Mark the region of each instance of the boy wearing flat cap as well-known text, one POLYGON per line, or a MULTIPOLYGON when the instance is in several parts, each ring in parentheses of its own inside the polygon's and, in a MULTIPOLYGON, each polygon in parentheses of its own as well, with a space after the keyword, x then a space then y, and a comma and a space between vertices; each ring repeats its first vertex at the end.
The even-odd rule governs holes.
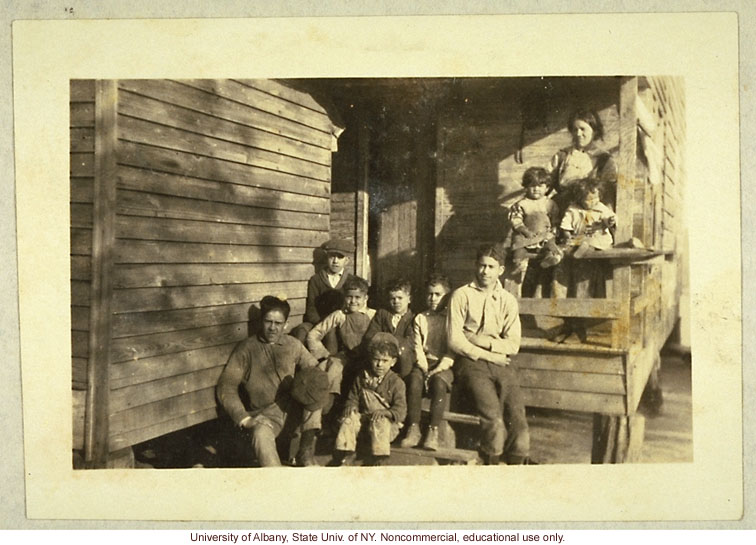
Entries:
POLYGON ((399 376, 391 370, 399 356, 399 343, 393 335, 381 332, 372 337, 367 347, 368 365, 360 373, 349 390, 335 444, 333 465, 342 465, 348 455, 355 452, 360 431, 367 427, 367 437, 370 441, 371 465, 387 465, 390 453, 390 444, 397 436, 407 413, 405 383, 399 376))
MULTIPOLYGON (((305 312, 302 323, 292 330, 291 335, 297 338, 304 344, 309 331, 326 316, 342 307, 344 303, 343 290, 344 283, 353 275, 344 271, 349 261, 349 255, 354 252, 354 245, 346 239, 334 238, 324 243, 320 249, 326 254, 326 266, 310 278, 308 282, 305 312)), ((327 347, 335 351, 335 336, 333 335, 324 341, 327 347)))
POLYGON ((328 398, 328 379, 325 373, 315 368, 317 361, 297 340, 284 334, 290 310, 289 304, 285 301, 272 296, 265 296, 260 303, 262 320, 260 329, 257 334, 239 343, 232 353, 220 377, 216 390, 218 400, 232 420, 238 427, 251 433, 251 444, 257 460, 261 466, 281 466, 276 446, 276 439, 283 429, 288 418, 296 418, 303 435, 314 440, 316 431, 321 427, 320 409, 328 398), (239 394, 240 386, 246 391, 247 402, 243 401, 239 394))

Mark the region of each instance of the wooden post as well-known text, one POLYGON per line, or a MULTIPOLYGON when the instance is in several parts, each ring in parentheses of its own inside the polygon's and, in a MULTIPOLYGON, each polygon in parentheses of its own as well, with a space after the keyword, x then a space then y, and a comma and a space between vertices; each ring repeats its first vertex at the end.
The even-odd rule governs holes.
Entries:
MULTIPOLYGON (((617 226, 615 237, 615 243, 627 242, 632 236, 634 187, 636 170, 637 123, 636 104, 638 81, 636 77, 626 77, 621 80, 619 97, 620 131, 619 140, 617 194, 616 202, 617 226)), ((612 284, 613 297, 620 303, 620 317, 612 323, 612 347, 628 350, 630 343, 630 265, 615 266, 612 284)))
POLYGON ((355 240, 356 244, 355 263, 355 274, 370 281, 370 269, 368 247, 369 201, 369 162, 370 132, 368 126, 360 120, 358 132, 358 168, 355 207, 355 240))
POLYGON ((117 142, 117 82, 113 80, 97 80, 96 85, 95 112, 95 160, 93 206, 91 306, 89 336, 88 384, 86 398, 85 443, 85 460, 90 467, 102 468, 106 466, 108 458, 109 414, 109 374, 111 330, 111 319, 113 252, 115 240, 115 216, 117 167, 115 154, 117 142))

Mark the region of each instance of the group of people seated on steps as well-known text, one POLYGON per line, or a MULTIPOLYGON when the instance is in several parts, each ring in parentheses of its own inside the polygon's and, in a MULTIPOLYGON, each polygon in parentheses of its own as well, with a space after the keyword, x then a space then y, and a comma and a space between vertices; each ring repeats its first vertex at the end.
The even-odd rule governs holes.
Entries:
MULTIPOLYGON (((284 297, 269 295, 260 300, 261 321, 257 333, 236 345, 218 381, 217 396, 227 415, 248 437, 260 466, 282 465, 275 439, 285 431, 299 445, 287 454, 287 462, 302 466, 316 465, 315 450, 319 435, 327 443, 333 466, 351 464, 358 449, 367 451, 367 465, 388 465, 392 443, 401 436, 400 446, 439 450, 439 431, 453 385, 479 418, 478 449, 484 464, 530 464, 530 437, 514 357, 520 349, 521 325, 516 297, 504 289, 499 279, 504 274, 507 261, 527 278, 530 269, 552 269, 554 296, 584 296, 574 289, 599 291, 599 277, 607 274, 565 257, 611 246, 616 219, 612 209, 617 172, 610 155, 593 143, 604 134, 600 119, 593 111, 574 113, 569 123, 574 145, 559 151, 547 168, 531 167, 522 176, 526 196, 510 208, 511 236, 503 243, 481 245, 476 252, 472 280, 452 291, 448 278, 436 273, 425 282, 425 309, 416 315, 410 308, 412 287, 407 280, 396 280, 386 289, 386 308, 368 308, 368 282, 344 270, 354 249, 347 240, 333 239, 322 245, 327 264, 309 280, 304 321, 286 335, 290 306, 284 297), (431 400, 427 429, 420 430, 422 398, 425 392, 431 400)), ((562 338, 575 333, 584 338, 579 321, 566 320, 562 338)))

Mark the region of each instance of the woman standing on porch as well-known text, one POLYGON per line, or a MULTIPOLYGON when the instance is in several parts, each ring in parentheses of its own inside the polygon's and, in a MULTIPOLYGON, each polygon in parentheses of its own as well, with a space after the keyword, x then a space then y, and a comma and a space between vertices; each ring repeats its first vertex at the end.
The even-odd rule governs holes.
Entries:
POLYGON ((599 181, 603 202, 614 209, 616 198, 617 168, 611 154, 595 144, 597 140, 603 140, 604 130, 600 117, 595 111, 588 109, 580 109, 572 114, 568 123, 568 129, 572 136, 572 145, 560 150, 554 155, 546 168, 552 175, 552 197, 559 206, 560 214, 564 213, 570 204, 577 201, 578 181, 587 178, 592 178, 599 181))

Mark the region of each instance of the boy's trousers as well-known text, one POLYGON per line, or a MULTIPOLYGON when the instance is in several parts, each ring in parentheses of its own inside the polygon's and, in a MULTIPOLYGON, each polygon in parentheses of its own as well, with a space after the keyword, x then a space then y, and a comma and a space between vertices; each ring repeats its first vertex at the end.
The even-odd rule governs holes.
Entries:
POLYGON ((364 424, 368 426, 368 431, 371 444, 371 454, 375 456, 390 456, 390 444, 398 435, 400 428, 398 424, 385 417, 381 417, 375 422, 371 422, 371 414, 365 414, 355 413, 342 421, 335 443, 335 450, 354 452, 356 449, 357 437, 364 424))
POLYGON ((461 385, 469 396, 480 418, 481 438, 481 450, 484 454, 498 456, 505 452, 509 456, 528 457, 530 444, 528 426, 516 368, 512 364, 503 366, 484 361, 461 357, 455 362, 454 369, 461 385))

